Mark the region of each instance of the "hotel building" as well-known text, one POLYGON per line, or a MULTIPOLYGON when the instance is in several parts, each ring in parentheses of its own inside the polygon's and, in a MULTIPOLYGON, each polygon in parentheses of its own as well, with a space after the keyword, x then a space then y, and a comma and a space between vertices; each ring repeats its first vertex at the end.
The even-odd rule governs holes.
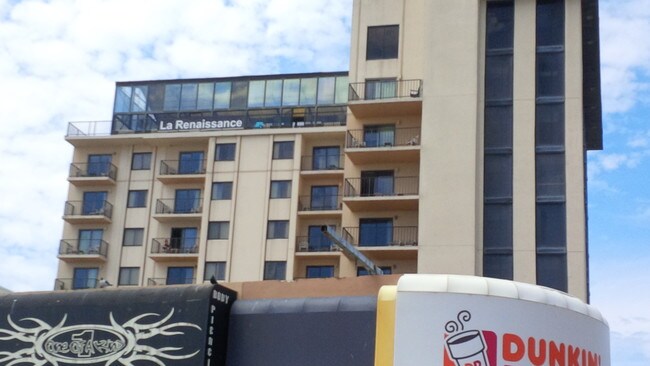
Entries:
POLYGON ((368 272, 322 234, 321 226, 330 227, 388 273, 445 273, 489 276, 549 286, 589 300, 585 154, 588 149, 602 149, 597 0, 354 0, 349 72, 334 72, 196 79, 117 82, 112 121, 70 123, 66 140, 74 146, 55 289, 93 288, 101 277, 118 286, 200 283, 213 277, 226 282, 360 276, 368 272))

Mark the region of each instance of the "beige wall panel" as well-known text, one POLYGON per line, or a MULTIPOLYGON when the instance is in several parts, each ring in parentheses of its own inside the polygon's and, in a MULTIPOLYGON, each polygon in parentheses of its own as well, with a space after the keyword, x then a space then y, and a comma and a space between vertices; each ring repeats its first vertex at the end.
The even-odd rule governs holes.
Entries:
POLYGON ((462 245, 432 246, 423 244, 422 239, 426 243, 431 241, 421 236, 418 245, 418 273, 452 274, 475 275, 475 267, 474 258, 476 253, 474 244, 462 245))
POLYGON ((205 261, 228 261, 228 248, 230 244, 229 240, 207 240, 207 249, 205 261))
POLYGON ((142 266, 144 262, 147 255, 146 251, 146 247, 144 246, 130 247, 123 247, 121 255, 120 267, 140 267, 142 272, 142 266))
MULTIPOLYGON (((264 171, 268 170, 268 160, 270 159, 271 143, 268 136, 247 136, 241 139, 238 145, 239 159, 239 172, 247 172, 264 171)), ((235 165, 231 162, 228 164, 233 164, 230 170, 222 170, 217 167, 216 171, 230 171, 234 170, 235 165)))
POLYGON ((231 212, 233 201, 231 200, 211 200, 210 203, 210 221, 231 221, 231 212))
MULTIPOLYGON (((234 161, 215 161, 212 170, 217 173, 225 173, 232 172, 236 171, 236 162, 234 161)), ((265 152, 264 157, 266 154, 265 152)), ((227 178, 227 175, 223 175, 226 176, 227 178)), ((210 162, 210 160, 207 161, 210 162)), ((228 178, 225 179, 228 180, 228 178)))
POLYGON ((587 266, 585 253, 582 251, 570 251, 567 253, 568 273, 568 292, 586 302, 589 297, 589 291, 587 287, 588 279, 586 278, 587 274, 586 270, 587 266))
POLYGON ((290 220, 291 214, 292 202, 295 202, 291 199, 269 199, 269 207, 268 220, 290 220))
POLYGON ((287 256, 289 243, 289 239, 283 239, 281 240, 267 240, 266 248, 266 252, 265 261, 286 261, 288 257, 287 256))

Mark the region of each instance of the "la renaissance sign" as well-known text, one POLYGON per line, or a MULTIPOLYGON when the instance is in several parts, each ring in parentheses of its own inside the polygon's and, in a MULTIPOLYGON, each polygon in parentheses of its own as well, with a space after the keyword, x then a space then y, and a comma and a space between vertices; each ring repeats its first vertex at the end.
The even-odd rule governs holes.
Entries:
POLYGON ((199 121, 186 121, 179 119, 172 122, 159 121, 159 131, 180 131, 197 130, 214 129, 218 130, 237 129, 244 129, 244 124, 242 120, 209 120, 203 119, 199 121))

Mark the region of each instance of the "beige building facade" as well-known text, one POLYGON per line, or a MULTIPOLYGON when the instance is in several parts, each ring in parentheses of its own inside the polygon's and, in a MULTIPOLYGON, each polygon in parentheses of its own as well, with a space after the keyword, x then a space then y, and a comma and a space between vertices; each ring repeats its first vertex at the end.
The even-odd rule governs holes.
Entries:
POLYGON ((214 277, 225 282, 359 276, 368 272, 321 233, 321 226, 329 226, 388 273, 443 273, 491 276, 550 286, 588 301, 588 269, 585 152, 602 147, 598 61, 597 2, 570 0, 521 0, 507 1, 463 0, 354 0, 350 68, 345 72, 117 83, 113 121, 70 124, 66 140, 74 146, 56 289, 94 288, 102 277, 115 285, 158 285, 202 282, 214 277))

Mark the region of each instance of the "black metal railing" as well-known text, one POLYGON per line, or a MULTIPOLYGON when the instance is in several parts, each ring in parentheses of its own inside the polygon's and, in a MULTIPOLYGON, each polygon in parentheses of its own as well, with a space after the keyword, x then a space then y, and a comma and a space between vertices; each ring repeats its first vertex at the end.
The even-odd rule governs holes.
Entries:
POLYGON ((106 241, 99 239, 75 240, 77 239, 64 239, 60 241, 59 255, 98 255, 106 257, 108 250, 108 244, 106 241))
POLYGON ((156 238, 152 240, 151 254, 194 254, 198 253, 198 238, 156 238))
POLYGON ((418 227, 414 226, 385 226, 383 227, 373 227, 372 229, 364 230, 358 227, 346 227, 342 229, 343 238, 351 244, 362 247, 389 246, 417 246, 418 242, 418 227))
POLYGON ((202 212, 202 198, 197 198, 195 199, 158 199, 156 205, 156 214, 194 214, 202 212))
POLYGON ((76 290, 97 288, 99 281, 97 278, 55 278, 54 289, 55 291, 60 290, 76 290))
POLYGON ((342 195, 316 195, 314 196, 299 196, 299 211, 319 211, 338 210, 342 209, 342 195))
POLYGON ((417 195, 419 190, 419 177, 404 177, 382 176, 374 176, 376 177, 353 178, 349 178, 345 179, 344 197, 366 197, 389 196, 417 195))
POLYGON ((348 130, 346 138, 346 148, 381 148, 397 146, 420 146, 420 135, 421 129, 418 127, 411 128, 370 128, 354 130, 348 130))
POLYGON ((110 219, 112 216, 113 205, 107 201, 66 201, 64 211, 64 216, 102 216, 110 219))
POLYGON ((335 170, 342 170, 344 166, 344 156, 342 153, 341 155, 321 156, 302 156, 301 165, 301 171, 312 171, 335 170))
POLYGON ((177 278, 147 278, 147 285, 150 286, 170 285, 185 284, 194 284, 196 278, 192 277, 181 277, 177 278))
POLYGON ((422 92, 422 80, 418 79, 410 80, 384 80, 371 80, 364 82, 350 83, 349 88, 349 101, 386 99, 403 98, 417 98, 421 96, 422 92))
POLYGON ((117 175, 117 167, 111 163, 70 163, 69 178, 81 177, 85 178, 90 177, 107 177, 115 180, 117 175))
POLYGON ((296 239, 296 252, 334 252, 338 251, 338 247, 332 243, 333 242, 322 234, 320 232, 319 235, 305 236, 298 236, 296 239))
POLYGON ((160 175, 182 175, 201 174, 205 174, 206 170, 206 162, 205 158, 200 160, 167 160, 161 161, 160 170, 160 175))

